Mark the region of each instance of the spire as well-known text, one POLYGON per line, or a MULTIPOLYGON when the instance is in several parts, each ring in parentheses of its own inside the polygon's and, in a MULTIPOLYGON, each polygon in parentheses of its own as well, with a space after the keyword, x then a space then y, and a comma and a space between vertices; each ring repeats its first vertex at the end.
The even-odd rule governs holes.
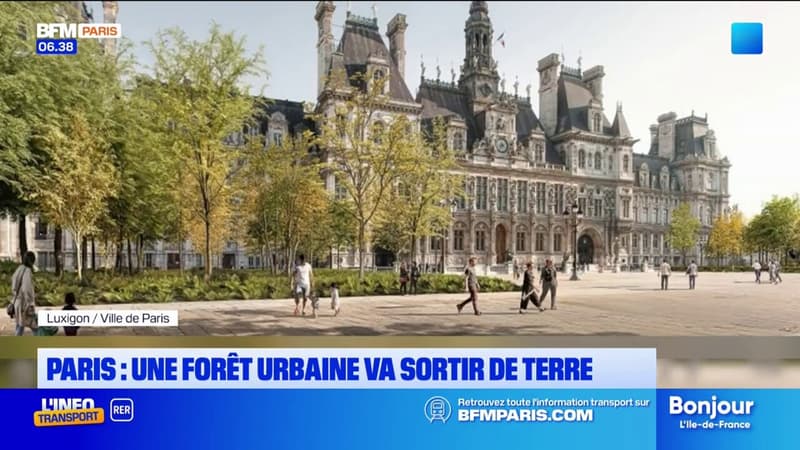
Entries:
POLYGON ((627 138, 631 137, 631 134, 622 110, 622 103, 617 101, 617 109, 613 123, 611 128, 612 134, 619 137, 627 138))
POLYGON ((470 8, 470 15, 476 14, 483 14, 488 15, 488 5, 486 1, 472 1, 470 8))

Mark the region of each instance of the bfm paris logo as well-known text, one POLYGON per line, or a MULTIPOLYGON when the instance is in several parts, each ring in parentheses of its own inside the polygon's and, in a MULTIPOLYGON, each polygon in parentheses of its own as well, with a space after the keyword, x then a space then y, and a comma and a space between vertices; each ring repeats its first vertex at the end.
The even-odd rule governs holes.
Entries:
POLYGON ((114 39, 121 38, 121 25, 117 24, 69 23, 38 23, 36 28, 38 39, 52 39, 56 38, 65 39, 72 39, 76 38, 81 39, 114 39))

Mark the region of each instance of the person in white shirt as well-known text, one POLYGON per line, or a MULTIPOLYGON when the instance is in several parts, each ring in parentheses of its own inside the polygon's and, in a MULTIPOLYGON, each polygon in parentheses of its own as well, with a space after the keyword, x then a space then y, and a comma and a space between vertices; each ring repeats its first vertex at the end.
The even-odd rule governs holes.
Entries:
MULTIPOLYGON (((306 314, 305 310, 308 299, 311 292, 313 277, 312 268, 310 264, 305 261, 305 257, 301 254, 298 259, 300 259, 294 270, 292 286, 296 307, 294 313, 295 316, 299 314, 300 297, 302 296, 303 300, 302 305, 302 312, 304 316, 306 314)), ((311 306, 316 308, 316 304, 311 306)))
POLYGON ((760 284, 760 279, 762 267, 759 261, 757 261, 753 264, 753 268, 755 275, 755 281, 756 283, 760 284))
POLYGON ((686 272, 689 277, 689 289, 691 290, 695 289, 696 278, 698 273, 698 267, 693 259, 688 267, 686 272))
POLYGON ((663 260, 658 273, 661 280, 661 290, 668 290, 668 281, 671 274, 671 267, 667 260, 663 260))
POLYGON ((336 283, 331 283, 330 289, 331 291, 331 308, 334 312, 334 316, 338 315, 340 311, 340 299, 339 295, 338 286, 336 283))

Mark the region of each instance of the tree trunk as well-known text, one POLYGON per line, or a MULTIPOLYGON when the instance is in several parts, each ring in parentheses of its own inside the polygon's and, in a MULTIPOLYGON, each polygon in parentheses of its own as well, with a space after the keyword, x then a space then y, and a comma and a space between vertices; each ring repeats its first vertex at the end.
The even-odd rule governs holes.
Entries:
POLYGON ((27 241, 27 222, 25 213, 18 215, 18 234, 20 257, 20 262, 22 262, 24 257, 28 250, 27 241))
POLYGON ((358 237, 359 269, 359 279, 362 280, 364 279, 365 271, 365 263, 364 259, 365 249, 365 225, 359 225, 358 237))
MULTIPOLYGON (((83 258, 82 260, 83 253, 82 248, 76 248, 76 269, 78 280, 82 282, 82 264, 83 258)), ((84 238, 78 233, 74 233, 75 239, 77 243, 85 242, 85 238, 84 238)))
POLYGON ((211 251, 210 224, 208 220, 204 221, 205 239, 205 262, 204 279, 207 283, 211 280, 212 272, 211 251))
POLYGON ((129 238, 125 241, 127 242, 128 270, 128 274, 131 275, 133 274, 133 266, 132 247, 131 242, 129 238))
MULTIPOLYGON (((88 241, 86 237, 82 237, 80 243, 81 241, 81 255, 80 264, 85 265, 88 260, 88 241)), ((81 265, 81 270, 83 268, 81 265)))
POLYGON ((61 226, 56 226, 54 233, 54 250, 55 268, 55 272, 56 276, 61 277, 63 273, 62 258, 62 244, 63 232, 61 226))
POLYGON ((143 253, 144 239, 141 233, 138 237, 136 247, 137 245, 137 272, 140 272, 142 270, 144 254, 143 253))
POLYGON ((116 243, 115 266, 115 273, 122 273, 123 269, 122 259, 123 251, 123 242, 121 236, 116 243))
POLYGON ((96 238, 92 237, 91 242, 91 267, 93 271, 96 271, 96 246, 95 239, 96 238))

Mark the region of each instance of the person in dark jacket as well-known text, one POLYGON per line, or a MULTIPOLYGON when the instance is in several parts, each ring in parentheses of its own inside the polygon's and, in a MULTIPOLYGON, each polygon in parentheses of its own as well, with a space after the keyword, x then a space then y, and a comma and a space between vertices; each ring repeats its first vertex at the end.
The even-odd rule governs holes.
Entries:
MULTIPOLYGON (((76 300, 74 293, 70 292, 65 295, 65 305, 62 310, 78 310, 75 306, 76 300)), ((64 331, 66 336, 77 336, 77 332, 80 327, 76 326, 65 326, 64 331)))
POLYGON ((417 295, 417 283, 420 277, 420 270, 415 260, 412 264, 410 272, 410 291, 413 295, 417 295))
POLYGON ((535 278, 533 271, 533 266, 531 262, 526 263, 526 269, 523 275, 523 282, 521 292, 521 299, 519 313, 522 314, 527 308, 528 303, 532 301, 534 305, 538 308, 540 312, 545 310, 542 307, 536 291, 535 278))
POLYGON ((399 271, 400 271, 400 285, 401 295, 407 295, 407 289, 409 278, 409 272, 406 266, 405 262, 401 263, 399 271))

